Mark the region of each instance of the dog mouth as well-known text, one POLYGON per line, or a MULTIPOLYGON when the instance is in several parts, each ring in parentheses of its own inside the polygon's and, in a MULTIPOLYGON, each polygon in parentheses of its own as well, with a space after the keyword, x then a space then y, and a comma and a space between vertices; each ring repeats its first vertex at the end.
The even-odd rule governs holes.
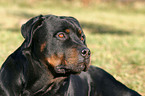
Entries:
POLYGON ((87 71, 88 68, 90 63, 90 56, 87 58, 79 54, 79 52, 77 50, 72 52, 71 53, 69 49, 69 53, 68 51, 67 54, 60 53, 62 54, 60 55, 52 55, 48 58, 45 59, 45 62, 47 62, 47 65, 51 67, 48 67, 56 77, 61 76, 69 76, 71 74, 78 74, 82 72, 83 71, 87 71))
POLYGON ((79 74, 83 71, 87 71, 89 64, 86 62, 80 62, 82 63, 75 64, 63 65, 59 65, 54 68, 54 69, 57 74, 61 74, 61 76, 64 75, 77 74, 79 74))
POLYGON ((52 55, 51 57, 43 59, 45 60, 43 61, 47 64, 44 66, 50 66, 48 67, 50 71, 51 70, 53 75, 57 77, 62 76, 69 76, 71 74, 78 74, 82 72, 83 71, 87 71, 88 68, 90 63, 90 58, 84 58, 76 56, 71 57, 69 56, 65 57, 64 55, 59 56, 57 55, 52 55))

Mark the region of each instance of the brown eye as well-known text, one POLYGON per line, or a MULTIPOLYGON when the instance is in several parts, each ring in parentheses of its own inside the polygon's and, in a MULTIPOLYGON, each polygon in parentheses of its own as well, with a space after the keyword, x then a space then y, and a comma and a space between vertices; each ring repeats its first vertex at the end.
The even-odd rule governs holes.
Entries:
POLYGON ((56 37, 61 40, 66 40, 68 38, 67 34, 63 33, 65 32, 60 32, 58 33, 57 33, 56 37))
POLYGON ((81 40, 84 41, 84 39, 85 38, 81 37, 81 40))
POLYGON ((60 38, 64 38, 64 33, 63 35, 62 33, 58 35, 60 38))
POLYGON ((81 39, 80 37, 80 40, 84 42, 85 41, 85 37, 82 33, 81 39))

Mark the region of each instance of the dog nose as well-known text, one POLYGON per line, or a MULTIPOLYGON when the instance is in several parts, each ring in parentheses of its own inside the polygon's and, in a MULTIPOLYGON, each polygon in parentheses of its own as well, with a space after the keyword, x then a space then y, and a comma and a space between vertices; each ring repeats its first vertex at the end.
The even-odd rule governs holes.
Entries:
POLYGON ((89 49, 88 48, 84 48, 86 49, 81 50, 81 55, 85 58, 89 58, 91 53, 89 49))

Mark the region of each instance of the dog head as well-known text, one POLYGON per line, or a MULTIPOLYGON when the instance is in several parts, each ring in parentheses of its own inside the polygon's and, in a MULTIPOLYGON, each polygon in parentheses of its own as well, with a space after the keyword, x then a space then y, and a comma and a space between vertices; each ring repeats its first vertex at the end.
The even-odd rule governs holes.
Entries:
POLYGON ((82 71, 86 71, 88 68, 90 61, 90 51, 87 47, 86 43, 85 42, 86 39, 82 29, 81 28, 79 23, 75 18, 71 17, 60 16, 48 15, 44 16, 40 15, 31 19, 25 24, 23 25, 21 30, 22 34, 25 39, 25 48, 31 50, 31 54, 44 64, 48 69, 52 71, 52 73, 58 76, 63 75, 67 75, 80 73, 82 71))

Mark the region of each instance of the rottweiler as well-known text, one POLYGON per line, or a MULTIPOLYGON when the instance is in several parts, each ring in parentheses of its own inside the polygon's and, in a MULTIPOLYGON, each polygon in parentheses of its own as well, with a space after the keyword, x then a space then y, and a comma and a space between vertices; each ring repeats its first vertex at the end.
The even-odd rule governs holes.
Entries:
POLYGON ((86 38, 80 25, 78 21, 73 17, 60 16, 50 15, 40 15, 32 18, 21 27, 21 33, 25 39, 21 46, 7 58, 2 67, 0 71, 0 96, 142 96, 135 91, 127 87, 118 81, 112 76, 101 68, 90 66, 90 57, 91 53, 89 49, 86 44, 86 38))

